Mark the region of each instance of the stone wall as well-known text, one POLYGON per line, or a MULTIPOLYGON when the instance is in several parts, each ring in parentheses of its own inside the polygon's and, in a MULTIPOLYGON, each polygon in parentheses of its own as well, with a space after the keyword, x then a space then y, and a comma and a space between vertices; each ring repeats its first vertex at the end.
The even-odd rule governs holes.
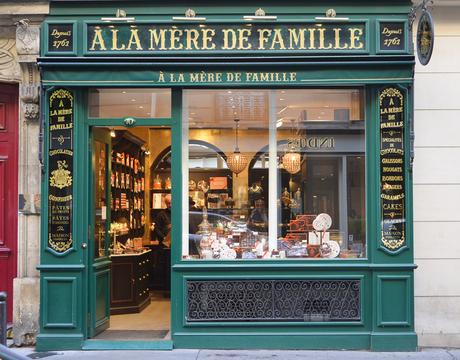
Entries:
POLYGON ((460 347, 460 282, 457 276, 460 266, 460 169, 457 161, 460 157, 460 103, 459 99, 460 69, 460 2, 446 1, 451 6, 440 6, 436 0, 433 12, 435 27, 435 46, 431 62, 428 66, 417 65, 415 79, 415 150, 414 173, 414 222, 415 262, 419 266, 415 273, 415 323, 420 346, 439 346, 460 347))
POLYGON ((36 268, 39 263, 40 223, 40 188, 41 166, 39 160, 39 98, 40 80, 36 60, 39 53, 39 27, 44 17, 49 11, 48 1, 11 1, 0 3, 0 82, 19 83, 19 177, 18 252, 18 262, 17 277, 13 283, 13 327, 14 341, 16 345, 30 345, 34 343, 38 328, 39 306, 39 274, 36 268))

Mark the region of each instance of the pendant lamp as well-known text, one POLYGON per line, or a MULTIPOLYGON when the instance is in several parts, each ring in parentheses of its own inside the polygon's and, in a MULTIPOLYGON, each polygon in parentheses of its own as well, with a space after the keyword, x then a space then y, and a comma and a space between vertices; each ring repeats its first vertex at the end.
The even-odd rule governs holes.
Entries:
POLYGON ((282 159, 283 168, 291 174, 295 174, 299 172, 301 169, 301 157, 300 153, 290 151, 284 155, 282 159))
MULTIPOLYGON (((292 175, 298 173, 301 169, 301 155, 300 153, 295 151, 296 150, 294 145, 295 141, 290 141, 291 145, 289 147, 288 151, 282 158, 282 160, 283 168, 287 171, 292 175)), ((294 135, 293 125, 294 119, 292 122, 291 134, 294 135)))
POLYGON ((238 176, 238 174, 242 172, 246 167, 248 164, 248 157, 242 154, 241 153, 238 146, 238 137, 239 123, 239 119, 235 119, 235 134, 236 142, 235 149, 233 153, 227 156, 227 165, 230 170, 238 176))

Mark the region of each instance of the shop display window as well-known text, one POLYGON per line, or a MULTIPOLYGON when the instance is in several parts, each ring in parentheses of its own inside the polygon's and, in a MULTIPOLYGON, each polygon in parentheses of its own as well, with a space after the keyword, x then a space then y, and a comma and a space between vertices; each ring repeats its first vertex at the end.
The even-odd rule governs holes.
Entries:
POLYGON ((247 90, 228 89, 218 90, 184 90, 183 111, 183 139, 183 167, 186 187, 182 195, 190 201, 183 203, 183 258, 212 260, 253 259, 353 259, 366 257, 365 166, 365 124, 363 90, 346 89, 247 90))
POLYGON ((89 117, 94 118, 121 118, 125 117, 144 118, 167 118, 171 116, 171 89, 157 89, 135 88, 94 88, 89 90, 89 117))

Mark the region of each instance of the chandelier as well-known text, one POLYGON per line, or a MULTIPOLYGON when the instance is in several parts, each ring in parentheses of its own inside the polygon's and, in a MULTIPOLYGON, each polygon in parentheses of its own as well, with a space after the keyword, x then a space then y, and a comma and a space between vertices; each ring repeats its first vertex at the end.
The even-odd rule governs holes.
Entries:
MULTIPOLYGON (((283 168, 287 171, 292 175, 298 173, 301 169, 301 155, 300 153, 295 151, 295 147, 294 143, 297 143, 294 141, 290 141, 289 149, 287 153, 282 157, 282 162, 283 168)), ((294 135, 294 120, 292 120, 291 131, 292 135, 294 135)))
POLYGON ((228 156, 227 157, 227 165, 230 170, 238 176, 238 174, 242 172, 246 167, 248 163, 248 157, 242 154, 241 153, 238 146, 238 137, 239 123, 239 119, 235 119, 235 139, 236 139, 235 143, 236 143, 234 152, 228 156))
POLYGON ((299 172, 301 169, 301 157, 300 153, 290 151, 283 156, 282 159, 283 168, 291 174, 295 174, 299 172))

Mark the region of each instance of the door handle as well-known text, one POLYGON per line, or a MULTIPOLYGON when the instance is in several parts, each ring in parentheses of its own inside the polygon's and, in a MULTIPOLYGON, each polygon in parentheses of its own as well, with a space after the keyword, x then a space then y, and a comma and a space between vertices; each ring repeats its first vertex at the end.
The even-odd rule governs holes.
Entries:
POLYGON ((81 245, 82 249, 86 249, 87 247, 87 243, 82 243, 81 245))

